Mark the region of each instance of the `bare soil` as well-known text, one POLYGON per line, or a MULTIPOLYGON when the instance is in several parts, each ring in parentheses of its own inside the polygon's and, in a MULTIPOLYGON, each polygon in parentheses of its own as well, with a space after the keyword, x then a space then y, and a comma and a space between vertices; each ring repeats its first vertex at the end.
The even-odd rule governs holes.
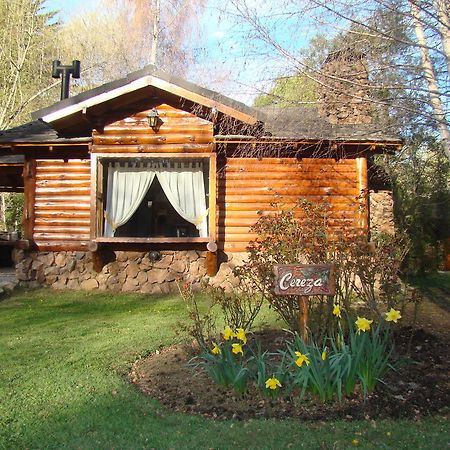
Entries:
MULTIPOLYGON (((449 412, 450 398, 450 368, 449 345, 450 315, 448 311, 448 296, 443 305, 435 303, 429 298, 422 309, 423 320, 419 316, 419 324, 424 327, 414 329, 409 326, 400 327, 395 334, 395 349, 401 357, 397 371, 390 371, 386 376, 383 383, 379 383, 374 393, 365 402, 361 394, 343 401, 323 404, 314 399, 282 398, 271 400, 261 396, 257 391, 250 391, 245 397, 241 397, 232 390, 227 390, 215 384, 201 368, 189 363, 196 354, 190 345, 173 345, 136 362, 130 375, 130 380, 144 392, 174 411, 200 415, 217 419, 236 419, 241 420, 260 417, 288 418, 295 417, 307 420, 364 419, 412 417, 418 419, 423 416, 436 413, 445 415, 449 412)), ((286 336, 281 330, 266 330, 254 334, 251 339, 262 340, 262 348, 281 346, 286 336)))

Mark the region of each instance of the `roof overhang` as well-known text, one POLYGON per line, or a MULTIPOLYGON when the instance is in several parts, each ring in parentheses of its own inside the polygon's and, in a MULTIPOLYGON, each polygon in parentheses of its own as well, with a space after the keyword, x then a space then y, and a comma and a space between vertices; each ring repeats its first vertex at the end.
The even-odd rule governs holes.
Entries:
POLYGON ((293 137, 263 136, 258 137, 245 135, 216 135, 214 138, 216 144, 233 144, 237 145, 244 144, 258 144, 265 145, 270 144, 282 146, 292 146, 296 147, 300 145, 310 146, 314 145, 336 149, 343 146, 348 147, 354 147, 363 148, 369 151, 378 153, 383 152, 394 152, 400 150, 403 144, 401 139, 382 140, 368 139, 353 139, 349 138, 345 139, 317 139, 293 137))

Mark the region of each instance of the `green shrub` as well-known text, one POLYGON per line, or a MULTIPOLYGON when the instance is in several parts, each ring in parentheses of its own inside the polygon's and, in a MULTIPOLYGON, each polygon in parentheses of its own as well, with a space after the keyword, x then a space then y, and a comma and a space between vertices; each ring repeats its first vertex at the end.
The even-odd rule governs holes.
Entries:
POLYGON ((245 330, 251 330, 254 322, 263 304, 264 298, 255 291, 254 286, 248 284, 246 278, 240 275, 240 271, 245 270, 245 267, 238 267, 235 272, 240 280, 239 285, 231 292, 226 292, 223 288, 217 287, 209 287, 208 293, 214 305, 218 305, 221 309, 226 323, 234 329, 241 328, 245 330))
POLYGON ((373 314, 380 318, 384 309, 397 306, 403 296, 398 273, 401 263, 408 248, 408 240, 402 235, 379 235, 369 243, 366 236, 354 230, 336 230, 331 228, 328 218, 330 207, 327 203, 313 203, 306 201, 300 201, 294 210, 282 210, 274 214, 261 216, 252 229, 259 236, 248 245, 249 259, 243 268, 235 271, 236 276, 250 286, 267 301, 292 331, 299 331, 297 296, 278 296, 273 292, 274 280, 273 265, 278 264, 332 264, 335 269, 336 291, 335 296, 308 296, 309 332, 319 341, 336 326, 332 313, 333 305, 338 304, 350 312, 355 301, 369 309, 373 314))
POLYGON ((188 313, 189 323, 179 322, 177 324, 178 330, 182 333, 186 333, 194 339, 202 351, 208 351, 210 340, 217 334, 216 323, 216 316, 213 310, 214 304, 205 299, 205 312, 201 311, 199 303, 199 298, 194 294, 191 283, 187 282, 178 282, 178 288, 181 296, 185 304, 188 313))

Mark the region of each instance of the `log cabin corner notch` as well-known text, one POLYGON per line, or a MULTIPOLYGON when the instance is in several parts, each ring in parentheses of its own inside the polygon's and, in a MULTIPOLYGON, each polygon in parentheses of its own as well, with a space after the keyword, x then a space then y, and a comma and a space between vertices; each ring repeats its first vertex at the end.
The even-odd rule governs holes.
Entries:
MULTIPOLYGON (((356 227, 368 233, 370 221, 367 156, 379 151, 394 151, 402 142, 371 123, 333 123, 321 116, 316 108, 250 108, 236 101, 167 74, 149 66, 124 78, 64 100, 33 114, 33 122, 0 133, 0 155, 24 155, 25 222, 26 237, 32 249, 22 257, 42 261, 42 265, 18 264, 21 278, 59 287, 157 292, 175 288, 175 278, 183 276, 197 281, 207 272, 212 276, 218 267, 217 258, 238 259, 253 236, 249 231, 261 211, 274 211, 273 203, 294 204, 300 196, 314 200, 327 199, 332 206, 331 221, 336 226, 356 227), (147 251, 160 251, 161 261, 149 261, 147 251), (159 126, 150 126, 148 115, 156 110, 159 126)), ((227 285, 227 264, 222 264, 216 282, 227 285)))

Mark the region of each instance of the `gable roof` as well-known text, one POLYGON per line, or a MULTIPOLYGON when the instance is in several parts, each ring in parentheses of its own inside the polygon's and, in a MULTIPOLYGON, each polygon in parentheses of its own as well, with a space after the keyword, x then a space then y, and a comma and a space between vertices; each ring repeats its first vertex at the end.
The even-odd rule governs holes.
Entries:
POLYGON ((170 96, 175 100, 197 104, 209 108, 214 108, 219 112, 251 125, 257 124, 262 114, 253 108, 223 95, 157 69, 154 65, 148 65, 142 69, 129 74, 124 78, 111 82, 58 102, 51 106, 32 113, 33 119, 40 119, 45 122, 51 124, 53 128, 61 130, 72 128, 68 121, 74 123, 101 116, 105 110, 110 110, 119 105, 128 104, 144 99, 148 100, 163 92, 165 96, 170 96))

